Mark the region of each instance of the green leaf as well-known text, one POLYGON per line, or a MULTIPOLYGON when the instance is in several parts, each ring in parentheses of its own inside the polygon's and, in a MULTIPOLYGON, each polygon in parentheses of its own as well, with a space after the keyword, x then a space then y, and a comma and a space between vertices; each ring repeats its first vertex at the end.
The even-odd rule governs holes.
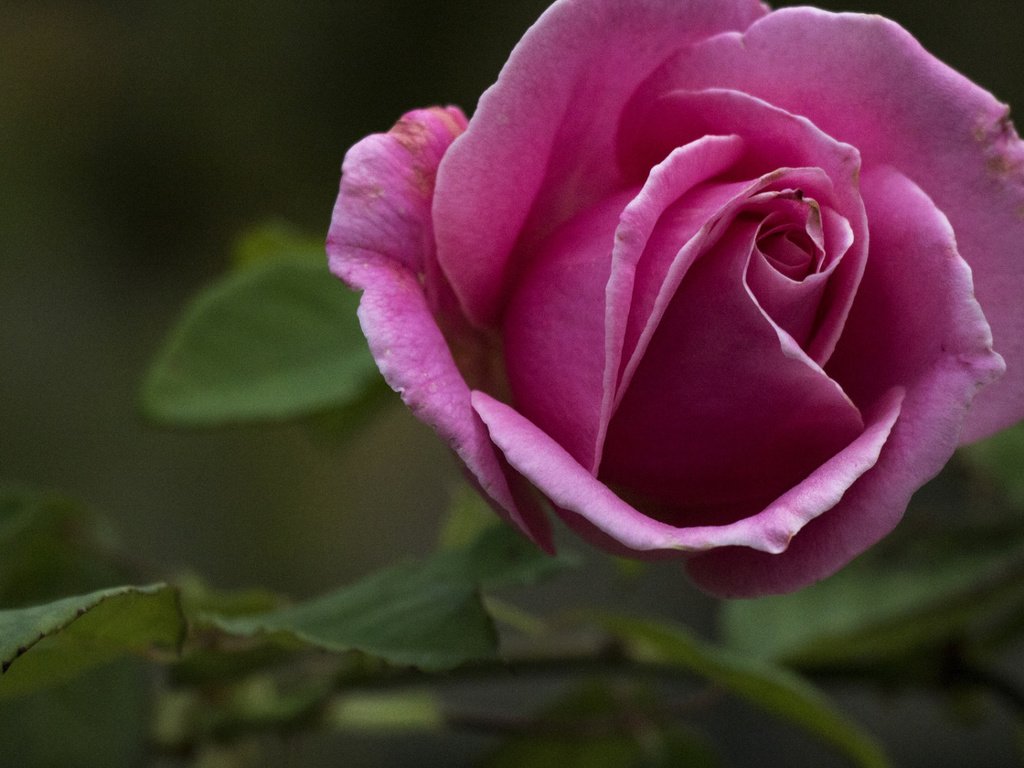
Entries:
POLYGON ((145 587, 118 587, 31 607, 0 611, 0 697, 20 694, 69 680, 87 668, 98 666, 130 653, 143 653, 154 647, 177 649, 183 641, 185 626, 176 591, 164 584, 145 587))
POLYGON ((92 589, 125 579, 128 575, 113 563, 114 537, 109 527, 97 514, 58 494, 0 487, 0 605, 11 607, 49 600, 56 596, 92 589))
POLYGON ((441 581, 434 572, 417 565, 401 565, 373 575, 349 587, 291 608, 247 618, 206 618, 211 624, 228 633, 244 636, 272 635, 285 642, 311 646, 334 652, 357 650, 378 656, 396 664, 420 666, 425 669, 446 669, 468 660, 492 657, 496 648, 496 636, 474 585, 456 581, 441 581))
POLYGON ((304 262, 319 266, 325 263, 325 248, 322 236, 310 236, 287 222, 274 220, 256 226, 243 233, 236 242, 232 251, 232 261, 238 268, 248 268, 270 260, 281 259, 304 262))
POLYGON ((387 407, 398 402, 398 396, 381 376, 375 376, 363 389, 359 395, 346 403, 313 414, 303 420, 302 424, 313 444, 328 448, 346 443, 349 439, 387 407))
POLYGON ((432 566, 442 573, 448 573, 454 578, 472 581, 487 589, 533 584, 551 577, 567 569, 577 567, 582 560, 572 551, 562 551, 556 556, 548 556, 505 523, 496 523, 485 530, 467 547, 435 554, 431 559, 432 566))
POLYGON ((988 439, 960 449, 959 455, 970 468, 996 483, 1005 494, 1008 500, 1019 509, 1024 508, 1024 474, 1020 471, 1024 460, 1024 425, 1017 426, 1003 431, 988 439))
POLYGON ((479 493, 466 483, 461 483, 452 491, 450 505, 438 538, 438 548, 443 549, 458 549, 471 545, 480 534, 495 524, 495 515, 479 493))
POLYGON ((379 375, 357 322, 358 296, 344 287, 327 272, 325 261, 315 265, 296 260, 270 259, 229 275, 201 293, 187 310, 154 362, 142 389, 142 406, 148 416, 158 421, 179 426, 206 427, 238 422, 287 420, 349 405, 367 397, 370 389, 379 386, 379 375))
POLYGON ((226 632, 247 637, 269 635, 288 644, 305 645, 336 652, 356 649, 400 665, 411 665, 430 670, 448 669, 467 661, 493 658, 497 651, 497 637, 490 618, 481 601, 480 589, 530 583, 569 565, 569 558, 548 558, 507 526, 497 526, 485 532, 469 548, 438 553, 424 562, 400 564, 378 572, 333 593, 288 608, 246 617, 204 616, 203 621, 226 632))
POLYGON ((984 636, 1001 615, 1019 616, 1024 604, 1024 533, 1006 530, 971 530, 947 536, 934 536, 895 551, 883 546, 821 583, 789 595, 728 603, 723 608, 723 630, 729 645, 747 654, 778 660, 807 669, 848 666, 881 669, 884 663, 906 669, 939 655, 949 643, 971 635, 984 636))
POLYGON ((327 722, 340 729, 363 731, 383 730, 392 733, 396 731, 438 731, 444 726, 444 717, 438 698, 430 692, 422 690, 405 690, 407 691, 358 692, 341 697, 329 708, 326 717, 327 722))
POLYGON ((719 685, 741 699, 794 724, 844 753, 857 765, 867 768, 881 768, 890 765, 877 742, 838 711, 827 697, 804 679, 785 669, 703 643, 681 628, 648 621, 617 617, 605 617, 600 622, 625 644, 626 655, 637 660, 679 667, 719 685))

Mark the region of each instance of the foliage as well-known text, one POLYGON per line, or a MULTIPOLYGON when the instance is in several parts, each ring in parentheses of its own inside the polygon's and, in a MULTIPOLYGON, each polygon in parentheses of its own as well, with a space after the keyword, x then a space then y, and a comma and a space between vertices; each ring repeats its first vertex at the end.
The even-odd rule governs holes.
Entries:
MULTIPOLYGON (((497 520, 469 486, 457 488, 432 554, 379 569, 346 585, 298 602, 261 588, 218 590, 196 576, 161 572, 137 563, 97 512, 54 493, 0 487, 0 733, 18 766, 142 764, 158 756, 194 765, 259 765, 267 734, 338 734, 368 738, 467 731, 490 736, 478 755, 482 766, 726 766, 729 744, 713 737, 700 715, 724 698, 763 714, 767 729, 781 724, 844 763, 872 768, 889 765, 885 747, 831 696, 836 682, 882 690, 931 690, 951 695, 985 695, 1019 723, 1024 722, 1024 681, 1003 671, 1002 660, 1019 649, 1024 629, 1024 526, 1020 480, 1021 433, 1018 429, 968 450, 917 502, 900 533, 831 579, 797 594, 721 606, 721 639, 706 639, 674 622, 610 611, 598 604, 534 612, 535 585, 560 578, 588 578, 597 565, 574 553, 545 556, 497 520), (492 691, 497 707, 476 711, 466 690, 492 691), (78 740, 72 749, 44 736, 56 728, 78 740), (504 692, 520 684, 532 692, 524 704, 504 692)), ((196 298, 159 352, 142 389, 145 415, 164 425, 191 428, 290 420, 331 444, 352 440, 391 398, 367 353, 355 317, 358 297, 341 289, 324 270, 321 243, 276 223, 247 234, 236 248, 233 270, 196 298)), ((642 567, 610 568, 619 584, 640 578, 642 567)))

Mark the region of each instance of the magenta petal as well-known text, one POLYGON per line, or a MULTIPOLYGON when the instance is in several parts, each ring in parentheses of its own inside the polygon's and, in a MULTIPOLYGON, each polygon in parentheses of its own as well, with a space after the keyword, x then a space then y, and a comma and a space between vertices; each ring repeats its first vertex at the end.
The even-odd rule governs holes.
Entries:
POLYGON ((433 258, 433 234, 430 217, 437 167, 452 142, 466 129, 466 118, 456 107, 415 110, 404 115, 389 132, 368 136, 350 149, 343 164, 342 181, 327 240, 332 270, 342 279, 357 252, 363 251, 369 259, 383 256, 417 273, 429 271, 427 261, 433 258))
POLYGON ((736 221, 731 224, 728 234, 689 268, 664 314, 610 424, 600 476, 657 509, 660 518, 681 525, 729 522, 764 507, 852 442, 864 428, 860 413, 843 391, 769 319, 750 294, 743 280, 758 223, 736 221))
POLYGON ((880 169, 864 175, 863 191, 872 227, 871 256, 845 332, 828 369, 858 398, 885 397, 885 387, 906 387, 903 409, 873 469, 864 474, 832 509, 807 525, 784 553, 772 556, 731 548, 701 555, 687 564, 692 577, 702 588, 722 596, 741 597, 792 591, 830 575, 889 532, 900 519, 913 492, 943 468, 957 445, 963 420, 978 389, 1001 374, 1001 358, 991 351, 988 329, 972 291, 970 270, 958 255, 949 224, 919 188, 892 169, 880 169), (915 307, 914 317, 908 321, 906 307, 915 307))
POLYGON ((510 256, 516 243, 538 239, 621 184, 622 176, 613 159, 617 120, 634 89, 674 50, 725 30, 742 30, 767 11, 758 0, 561 0, 550 7, 517 45, 495 85, 484 94, 467 133, 453 146, 440 170, 434 211, 440 262, 470 320, 484 326, 495 322, 500 313, 503 287, 510 256), (545 212, 539 224, 529 220, 531 209, 545 212))
MULTIPOLYGON (((986 318, 974 295, 971 269, 959 255, 954 233, 946 217, 914 182, 893 169, 884 167, 865 173, 861 187, 871 223, 871 251, 864 280, 829 370, 859 404, 871 402, 892 386, 912 388, 947 357, 956 355, 965 367, 970 393, 1001 375, 1004 363, 991 350, 992 338, 986 318)), ((961 394, 954 394, 949 418, 961 417, 961 394)))
MULTIPOLYGON (((852 231, 847 221, 829 208, 822 210, 815 204, 802 200, 795 204, 806 206, 804 214, 808 219, 808 227, 800 232, 809 231, 820 236, 821 266, 815 264, 816 258, 796 246, 785 236, 782 244, 790 246, 791 269, 787 271, 784 264, 781 269, 772 257, 766 255, 760 246, 751 258, 746 277, 750 290, 766 313, 777 325, 789 334, 803 350, 811 346, 820 348, 824 345, 811 343, 815 337, 829 336, 837 339, 841 333, 825 324, 832 323, 842 325, 838 312, 820 312, 828 287, 828 282, 853 240, 852 231), (815 233, 815 224, 824 219, 825 226, 815 233)), ((763 230, 758 239, 765 237, 763 230)), ((810 235, 805 240, 812 241, 810 235)))
POLYGON ((681 52, 657 77, 663 88, 728 87, 738 89, 807 117, 827 133, 860 149, 866 169, 876 164, 890 164, 916 182, 950 219, 960 253, 973 270, 976 294, 991 325, 995 346, 1007 361, 1007 375, 979 395, 963 431, 966 441, 983 437, 1024 417, 1024 294, 1024 148, 1009 121, 1007 107, 926 52, 904 29, 880 16, 835 15, 809 8, 777 10, 751 27, 744 35, 723 35, 681 52))
POLYGON ((647 555, 702 552, 720 547, 742 547, 769 553, 780 553, 807 522, 830 508, 856 478, 872 466, 898 412, 902 393, 895 390, 880 409, 879 416, 859 438, 801 483, 759 513, 727 525, 677 527, 655 520, 629 505, 587 471, 545 433, 513 409, 480 392, 473 392, 473 405, 487 425, 490 435, 512 466, 544 493, 567 518, 569 524, 591 539, 610 542, 616 551, 647 555))
POLYGON ((507 375, 514 397, 525 415, 549 434, 583 465, 594 468, 602 426, 601 409, 604 396, 605 346, 605 296, 618 216, 635 191, 629 191, 610 197, 574 218, 543 243, 521 276, 506 311, 503 324, 507 375))
POLYGON ((505 471, 487 436, 486 430, 471 408, 469 388, 455 364, 448 345, 432 313, 420 276, 430 277, 430 264, 434 257, 430 225, 430 205, 434 169, 460 127, 458 111, 434 109, 409 113, 391 133, 371 136, 356 145, 346 156, 339 195, 334 211, 327 244, 331 270, 353 288, 364 290, 358 314, 372 354, 385 378, 419 418, 434 428, 452 447, 502 513, 541 547, 552 549, 549 523, 534 502, 523 494, 518 502, 505 471))
MULTIPOLYGON (((661 286, 679 248, 679 242, 661 248, 649 241, 665 211, 696 185, 722 172, 737 159, 742 148, 742 141, 736 136, 707 136, 674 150, 659 164, 652 168, 641 191, 622 211, 615 234, 610 273, 605 292, 605 320, 603 394, 595 459, 598 463, 620 378, 624 355, 631 355, 641 332, 652 311, 661 286), (657 261, 638 270, 641 260, 657 261), (635 327, 632 334, 627 333, 629 324, 635 327)), ((694 233, 706 222, 706 213, 718 209, 719 195, 712 195, 705 205, 689 207, 693 226, 687 228, 694 233)), ((679 236, 679 228, 671 226, 671 236, 679 236)))
MULTIPOLYGON (((660 220, 642 260, 635 281, 624 341, 620 378, 613 405, 618 407, 663 317, 694 261, 715 246, 738 214, 756 198, 790 194, 785 191, 800 187, 813 197, 832 199, 832 184, 820 168, 788 168, 775 171, 749 183, 744 182, 703 185, 680 198, 660 220)), ((821 326, 827 328, 849 303, 841 291, 831 290, 841 298, 829 312, 825 312, 821 326)), ((825 352, 828 342, 815 344, 819 356, 825 352)), ((860 274, 856 263, 846 274, 860 274)), ((742 281, 742 270, 737 262, 737 279, 742 281)), ((818 363, 820 359, 812 354, 811 359, 818 363)), ((849 285, 838 286, 849 290, 849 285)))
POLYGON ((657 78, 637 91, 619 135, 619 151, 624 163, 641 168, 665 155, 672 147, 708 133, 737 135, 742 138, 744 154, 733 173, 742 171, 747 179, 797 168, 815 168, 823 171, 832 185, 828 196, 819 193, 817 204, 834 208, 852 227, 853 243, 829 280, 829 316, 818 325, 827 333, 818 332, 808 351, 812 358, 822 363, 828 359, 840 334, 843 322, 863 270, 867 241, 867 225, 857 187, 861 158, 856 148, 837 140, 803 117, 743 92, 713 87, 697 91, 688 90, 688 84, 666 93, 661 88, 671 88, 671 84, 657 78))

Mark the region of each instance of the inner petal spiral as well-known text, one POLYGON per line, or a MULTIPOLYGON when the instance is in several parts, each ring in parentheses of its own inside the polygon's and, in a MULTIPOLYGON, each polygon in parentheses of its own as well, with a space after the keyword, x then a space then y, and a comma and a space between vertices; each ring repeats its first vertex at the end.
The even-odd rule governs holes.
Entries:
POLYGON ((748 289, 769 320, 791 336, 798 346, 806 350, 817 330, 828 277, 841 258, 848 243, 841 235, 841 228, 830 238, 826 237, 821 206, 812 198, 804 197, 803 192, 786 190, 772 195, 760 195, 761 200, 743 214, 750 219, 760 217, 754 246, 750 254, 745 276, 748 289), (830 253, 830 247, 839 251, 830 253))

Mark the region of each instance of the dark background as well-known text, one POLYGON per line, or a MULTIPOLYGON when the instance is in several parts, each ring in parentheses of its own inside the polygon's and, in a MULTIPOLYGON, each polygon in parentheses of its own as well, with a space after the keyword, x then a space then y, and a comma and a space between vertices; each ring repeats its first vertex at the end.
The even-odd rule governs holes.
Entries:
MULTIPOLYGON (((130 549, 160 575, 192 569, 220 586, 262 585, 300 596, 323 591, 396 557, 427 552, 457 472, 440 441, 396 406, 342 450, 318 445, 297 427, 247 428, 215 433, 172 433, 148 427, 137 413, 136 391, 145 367, 187 299, 205 282, 226 270, 232 241, 250 225, 277 217, 314 234, 326 232, 344 151, 366 133, 384 130, 406 109, 451 102, 470 112, 520 35, 547 5, 546 0, 506 0, 500 3, 427 0, 254 1, 202 0, 35 0, 0 3, 0 481, 62 490, 110 514, 130 549)), ((1019 0, 876 1, 820 4, 828 8, 882 13, 902 23, 932 52, 1011 104, 1024 105, 1024 16, 1019 0)), ((887 702, 863 697, 850 700, 864 722, 885 731, 903 765, 993 765, 973 744, 1000 740, 986 730, 935 738, 945 728, 941 708, 906 698, 887 702)), ((632 606, 708 626, 711 607, 671 569, 658 568, 629 596, 632 606)), ((590 578, 562 585, 556 599, 564 606, 588 592, 590 578)), ((763 721, 743 714, 736 726, 752 742, 763 721)))

